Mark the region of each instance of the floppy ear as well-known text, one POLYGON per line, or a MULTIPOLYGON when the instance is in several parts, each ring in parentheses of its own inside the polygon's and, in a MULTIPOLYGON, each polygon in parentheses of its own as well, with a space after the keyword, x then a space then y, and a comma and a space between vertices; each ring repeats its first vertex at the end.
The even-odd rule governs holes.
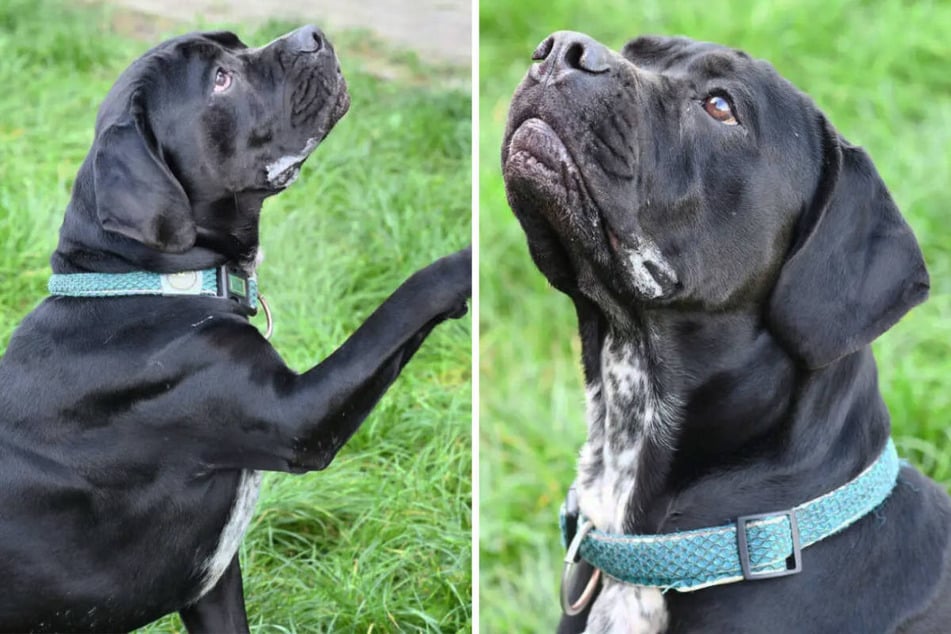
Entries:
POLYGON ((767 320, 774 334, 811 369, 820 368, 868 344, 895 323, 910 309, 927 298, 929 279, 918 243, 865 151, 849 144, 824 122, 825 166, 816 199, 799 223, 797 241, 780 273, 768 307, 767 320))
POLYGON ((151 247, 168 252, 182 252, 194 245, 197 233, 191 213, 191 205, 183 188, 154 149, 155 143, 140 108, 134 106, 132 119, 108 126, 97 138, 94 162, 94 182, 98 217, 106 230, 124 235, 151 247))

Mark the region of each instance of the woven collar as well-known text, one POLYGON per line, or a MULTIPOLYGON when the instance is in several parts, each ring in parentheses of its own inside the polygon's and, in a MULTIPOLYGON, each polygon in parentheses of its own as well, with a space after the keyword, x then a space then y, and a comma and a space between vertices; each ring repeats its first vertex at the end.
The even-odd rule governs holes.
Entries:
POLYGON ((47 290, 53 295, 76 297, 107 297, 141 295, 195 295, 228 298, 234 300, 252 315, 256 313, 258 302, 257 282, 255 278, 234 267, 226 265, 216 268, 167 274, 142 271, 116 274, 96 273, 55 274, 50 277, 47 290))
MULTIPOLYGON (((850 482, 824 495, 787 511, 740 517, 730 524, 669 534, 643 535, 611 534, 595 529, 581 516, 569 552, 576 552, 593 566, 611 577, 631 584, 691 592, 709 586, 797 573, 801 568, 801 549, 841 531, 871 512, 886 500, 896 483, 900 465, 893 441, 889 439, 880 457, 850 482)), ((563 514, 562 531, 566 536, 566 522, 563 514)))

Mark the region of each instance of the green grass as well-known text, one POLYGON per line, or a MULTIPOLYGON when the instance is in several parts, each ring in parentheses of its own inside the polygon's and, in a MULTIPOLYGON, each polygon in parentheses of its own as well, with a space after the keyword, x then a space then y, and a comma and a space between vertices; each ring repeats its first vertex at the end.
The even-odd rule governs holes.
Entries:
POLYGON ((882 389, 892 415, 899 451, 945 485, 951 485, 951 238, 946 219, 951 205, 951 73, 951 52, 946 41, 951 28, 951 4, 942 2, 787 0, 772 2, 706 0, 584 3, 576 0, 530 0, 516 3, 480 1, 480 259, 480 622, 483 633, 551 631, 559 613, 556 591, 562 554, 557 531, 557 511, 567 485, 573 480, 577 453, 584 439, 583 398, 574 313, 567 298, 548 287, 529 259, 523 235, 506 204, 499 168, 499 147, 510 96, 529 66, 532 49, 554 29, 582 30, 615 48, 642 33, 677 34, 729 44, 771 61, 785 77, 810 94, 847 138, 867 148, 921 242, 932 277, 932 296, 875 344, 882 389))
MULTIPOLYGON (((366 423, 325 472, 297 476, 269 474, 255 518, 241 550, 250 622, 254 632, 456 632, 471 629, 471 343, 469 317, 438 327, 366 423)), ((429 67, 356 33, 331 34, 353 97, 351 111, 303 168, 300 182, 264 205, 261 238, 266 256, 259 272, 261 287, 276 315, 275 346, 293 368, 303 371, 330 353, 410 272, 468 243, 470 234, 471 132, 468 72, 429 67)), ((90 145, 97 106, 122 68, 164 36, 213 25, 183 25, 144 41, 121 34, 119 16, 49 1, 5 0, 0 6, 0 122, 0 352, 18 321, 44 296, 49 261, 75 172, 90 145)), ((234 26, 246 43, 260 46, 292 25, 234 26)), ((148 632, 181 632, 181 623, 175 615, 142 630, 148 632)))

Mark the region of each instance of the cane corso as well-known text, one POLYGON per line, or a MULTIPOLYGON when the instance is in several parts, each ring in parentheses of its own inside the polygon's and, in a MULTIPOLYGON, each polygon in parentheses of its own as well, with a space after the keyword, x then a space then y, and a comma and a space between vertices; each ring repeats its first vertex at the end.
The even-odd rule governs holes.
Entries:
POLYGON ((235 633, 248 630, 237 551, 255 504, 262 470, 298 473, 327 467, 436 325, 465 313, 472 265, 468 248, 412 274, 329 358, 301 375, 291 371, 248 319, 250 301, 230 284, 246 285, 256 263, 260 205, 292 183, 305 159, 349 108, 349 96, 332 46, 317 28, 303 27, 259 49, 248 49, 232 32, 188 34, 160 45, 136 61, 121 75, 100 108, 93 145, 77 175, 51 265, 61 279, 114 279, 122 273, 177 274, 202 270, 227 271, 229 292, 216 295, 129 295, 117 288, 88 297, 62 294, 45 299, 15 331, 0 367, 0 630, 19 632, 127 631, 178 610, 189 632, 235 633))
MULTIPOLYGON (((525 232, 533 261, 554 287, 571 297, 579 323, 587 401, 588 437, 581 453, 576 488, 582 516, 604 533, 654 536, 729 524, 742 516, 790 509, 846 485, 881 455, 890 433, 889 415, 879 392, 870 342, 926 297, 930 283, 918 245, 867 154, 840 136, 810 99, 778 75, 769 64, 732 49, 682 38, 640 37, 616 53, 582 33, 557 32, 543 41, 513 99, 501 153, 508 200, 525 232)), ((951 632, 951 504, 944 490, 905 464, 884 504, 838 533, 801 550, 801 572, 770 579, 742 580, 687 592, 629 584, 602 573, 598 592, 580 614, 562 617, 559 632, 820 633, 951 632)), ((567 595, 574 598, 596 572, 583 561, 567 595)))

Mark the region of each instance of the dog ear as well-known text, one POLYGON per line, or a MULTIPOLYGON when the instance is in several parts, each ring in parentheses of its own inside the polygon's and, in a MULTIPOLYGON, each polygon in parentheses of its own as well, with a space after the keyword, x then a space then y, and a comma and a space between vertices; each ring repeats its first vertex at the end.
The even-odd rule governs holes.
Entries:
POLYGON ((909 310, 928 296, 929 280, 922 254, 912 231, 903 218, 866 152, 849 144, 823 119, 825 156, 823 173, 816 198, 799 223, 798 239, 780 272, 768 306, 767 319, 775 335, 811 369, 820 368, 868 344, 894 324, 909 310))
POLYGON ((98 217, 104 229, 127 236, 153 248, 172 253, 183 252, 195 244, 197 231, 191 212, 191 206, 185 191, 156 150, 156 144, 137 97, 133 97, 132 119, 111 125, 101 132, 97 138, 94 160, 94 183, 98 217))

